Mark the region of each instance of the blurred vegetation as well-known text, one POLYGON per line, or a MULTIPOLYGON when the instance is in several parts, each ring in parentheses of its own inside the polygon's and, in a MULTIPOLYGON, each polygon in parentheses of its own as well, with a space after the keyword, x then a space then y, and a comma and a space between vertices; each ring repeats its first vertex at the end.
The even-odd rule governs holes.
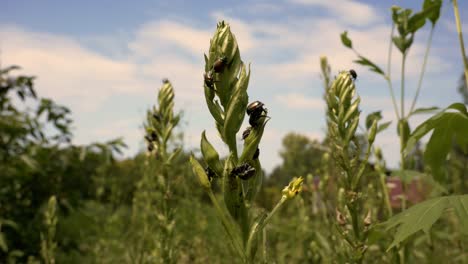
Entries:
MULTIPOLYGON (((213 197, 202 188, 189 163, 191 155, 182 143, 183 134, 173 133, 183 115, 173 111, 173 100, 178 90, 164 79, 153 108, 149 109, 143 123, 147 149, 129 158, 119 156, 126 144, 120 139, 80 146, 73 144, 72 119, 69 109, 37 94, 34 88, 34 77, 18 74, 19 67, 0 68, 0 263, 243 263, 229 243, 230 239, 216 209, 212 205, 213 197)), ((393 170, 387 169, 382 150, 372 144, 376 135, 391 125, 382 121, 380 112, 371 113, 365 120, 365 129, 350 128, 348 121, 359 122, 359 99, 354 97, 354 77, 349 71, 341 72, 336 81, 331 78, 331 67, 323 57, 321 63, 325 99, 328 103, 327 136, 321 143, 295 132, 284 136, 280 152, 281 162, 264 180, 254 200, 246 205, 257 213, 247 221, 258 223, 255 215, 265 216, 273 209, 276 213, 259 237, 258 255, 267 263, 468 263, 468 198, 468 143, 464 133, 468 127, 468 114, 464 104, 454 104, 443 110, 430 108, 395 111, 399 121, 397 128, 402 139, 400 168, 393 170), (273 208, 288 189, 283 189, 293 177, 304 176, 302 192, 276 212, 273 208), (421 126, 411 131, 408 120, 413 113, 440 111, 421 126), (419 141, 419 137, 433 131, 434 143, 423 146, 419 141), (337 99, 345 101, 343 109, 333 103, 337 99), (334 123, 347 128, 335 130, 334 123), (357 101, 355 109, 351 104, 351 98, 357 101), (340 89, 340 79, 347 83, 340 89)), ((425 1, 420 13, 394 7, 391 13, 399 35, 392 40, 405 57, 417 31, 428 19, 433 30, 441 7, 440 1, 425 1)), ((356 62, 383 76, 391 86, 390 75, 358 52, 356 62)), ((216 195, 215 199, 222 200, 222 183, 210 178, 210 187, 216 195)), ((463 76, 458 89, 465 104, 467 100, 466 83, 463 76)), ((224 115, 214 115, 218 130, 223 131, 224 115)), ((353 49, 351 40, 345 32, 341 37, 344 46, 353 49)), ((206 84, 205 91, 209 96, 212 87, 218 87, 215 80, 206 84)), ((228 129, 224 136, 235 141, 237 135, 228 129)), ((220 110, 215 99, 211 104, 213 113, 220 110)), ((226 139, 237 158, 236 144, 226 139)), ((206 66, 207 77, 212 78, 212 66, 206 66)), ((258 163, 257 176, 265 174, 258 163)), ((230 55, 240 56, 234 46, 225 45, 236 51, 230 55)), ((220 162, 225 163, 228 157, 218 157, 220 162)), ((231 97, 224 96, 226 106, 231 97)), ((261 260, 253 254, 254 262, 261 260)), ((196 163, 204 161, 199 156, 196 163)))

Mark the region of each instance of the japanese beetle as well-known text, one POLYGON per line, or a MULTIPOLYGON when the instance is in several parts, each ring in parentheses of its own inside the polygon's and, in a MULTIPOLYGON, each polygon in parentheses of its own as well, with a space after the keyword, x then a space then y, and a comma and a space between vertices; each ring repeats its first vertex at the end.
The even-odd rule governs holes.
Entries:
POLYGON ((250 115, 256 112, 261 112, 265 109, 263 108, 264 104, 262 102, 258 101, 253 101, 255 102, 250 103, 247 107, 246 111, 247 115, 250 115))
POLYGON ((209 167, 206 167, 205 171, 207 175, 210 182, 213 181, 211 180, 217 176, 215 172, 209 167))
POLYGON ((259 148, 257 148, 256 151, 253 156, 253 160, 257 160, 259 156, 260 152, 259 148))
POLYGON ((258 124, 259 119, 262 117, 264 117, 263 113, 268 111, 263 107, 264 105, 262 102, 258 101, 254 101, 247 106, 247 110, 246 111, 249 116, 249 123, 252 127, 256 127, 258 124))
POLYGON ((352 70, 349 70, 350 75, 352 76, 353 80, 356 80, 357 76, 357 74, 355 70, 351 69, 352 70))
POLYGON ((204 82, 205 84, 208 88, 213 89, 214 87, 214 80, 212 71, 208 71, 210 72, 204 73, 204 82))
POLYGON ((167 78, 163 78, 162 81, 163 84, 165 84, 169 83, 169 80, 167 78))
POLYGON ((157 141, 158 139, 157 133, 154 131, 152 131, 151 134, 151 138, 153 141, 157 141))
POLYGON ((214 62, 213 66, 213 70, 215 73, 219 73, 223 72, 224 69, 227 64, 227 57, 224 56, 219 58, 214 62))
POLYGON ((251 131, 251 127, 248 127, 242 134, 242 139, 244 140, 250 135, 251 131))
POLYGON ((231 171, 231 175, 237 176, 241 179, 243 180, 247 180, 252 177, 254 176, 256 171, 254 167, 253 167, 247 163, 243 163, 243 164, 236 167, 231 171))
POLYGON ((152 152, 154 149, 154 148, 153 144, 149 143, 147 147, 148 152, 152 152))

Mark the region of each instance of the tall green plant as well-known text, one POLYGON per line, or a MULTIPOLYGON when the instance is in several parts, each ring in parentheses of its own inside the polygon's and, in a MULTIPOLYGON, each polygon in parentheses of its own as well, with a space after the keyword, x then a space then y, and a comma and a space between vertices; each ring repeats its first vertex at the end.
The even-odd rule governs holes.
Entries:
POLYGON ((41 255, 43 260, 45 264, 52 264, 56 263, 55 260, 55 252, 57 247, 57 243, 55 241, 56 230, 57 220, 57 202, 55 196, 51 196, 49 200, 44 215, 44 221, 46 232, 41 234, 41 255))
POLYGON ((359 123, 360 111, 359 109, 360 99, 357 95, 354 81, 355 75, 355 71, 349 72, 341 72, 326 92, 327 112, 327 120, 329 144, 332 156, 339 168, 339 183, 343 191, 342 204, 339 204, 336 213, 337 220, 336 227, 339 233, 349 246, 352 252, 347 256, 360 264, 363 260, 367 248, 366 243, 369 227, 371 223, 370 212, 366 215, 363 206, 363 191, 360 184, 363 175, 371 152, 371 148, 377 133, 377 120, 374 120, 368 131, 367 148, 363 159, 361 159, 360 150, 360 145, 357 138, 356 133, 359 123))
POLYGON ((130 261, 134 263, 177 263, 177 239, 174 234, 175 223, 175 205, 172 196, 176 185, 170 173, 173 160, 180 154, 180 148, 171 147, 170 142, 174 135, 173 131, 180 121, 180 114, 174 113, 174 90, 169 80, 165 79, 158 95, 158 105, 148 110, 144 127, 147 146, 147 157, 145 169, 142 179, 138 182, 133 204, 133 210, 132 225, 136 227, 136 234, 131 234, 134 238, 134 250, 131 254, 130 261))
POLYGON ((209 196, 228 235, 233 249, 242 262, 254 262, 259 242, 266 238, 261 234, 264 228, 273 216, 285 202, 300 192, 302 184, 302 178, 293 180, 283 191, 282 198, 269 214, 254 212, 253 207, 253 201, 261 185, 263 176, 259 156, 259 145, 268 119, 267 110, 263 107, 263 103, 256 101, 248 105, 248 96, 247 91, 250 75, 250 71, 242 61, 237 42, 228 25, 225 21, 218 23, 216 32, 210 42, 209 53, 205 58, 204 90, 206 102, 220 136, 229 149, 229 156, 222 162, 217 151, 208 140, 204 131, 201 137, 201 150, 206 167, 202 166, 192 155, 190 160, 202 186, 209 196), (251 126, 243 132, 244 146, 240 156, 237 147, 236 136, 240 129, 246 113, 249 115, 249 122, 251 126), (221 183, 223 199, 221 203, 214 193, 213 184, 221 183))

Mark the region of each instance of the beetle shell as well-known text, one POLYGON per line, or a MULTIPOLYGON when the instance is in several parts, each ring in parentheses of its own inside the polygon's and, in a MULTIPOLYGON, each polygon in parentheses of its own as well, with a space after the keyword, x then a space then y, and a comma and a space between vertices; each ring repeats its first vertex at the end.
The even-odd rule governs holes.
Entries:
POLYGON ((261 102, 259 101, 255 101, 251 103, 247 106, 246 112, 249 116, 250 115, 255 112, 261 110, 259 109, 263 110, 263 106, 265 105, 261 102))
POLYGON ((219 73, 223 72, 227 64, 227 58, 223 56, 216 60, 213 65, 213 70, 215 73, 219 73))

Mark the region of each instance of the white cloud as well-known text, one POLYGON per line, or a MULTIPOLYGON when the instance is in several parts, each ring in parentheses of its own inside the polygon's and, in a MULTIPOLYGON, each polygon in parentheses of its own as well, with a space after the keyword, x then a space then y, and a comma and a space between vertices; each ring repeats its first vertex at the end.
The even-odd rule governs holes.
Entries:
POLYGON ((283 95, 278 95, 276 96, 276 100, 280 103, 291 109, 318 109, 322 110, 325 106, 324 101, 322 98, 311 98, 299 93, 291 93, 283 95))
POLYGON ((37 75, 36 86, 41 96, 50 97, 69 103, 81 111, 94 111, 99 108, 99 104, 106 100, 110 95, 119 93, 128 94, 142 93, 142 88, 148 84, 138 79, 135 65, 125 61, 112 60, 83 47, 75 40, 71 38, 44 33, 29 32, 15 27, 0 27, 0 38, 7 40, 2 43, 3 59, 4 64, 18 64, 24 69, 23 73, 37 75))
POLYGON ((329 11, 339 19, 353 25, 367 25, 381 19, 376 9, 371 6, 357 1, 349 0, 289 0, 290 2, 303 5, 308 5, 317 6, 325 9, 329 11))

